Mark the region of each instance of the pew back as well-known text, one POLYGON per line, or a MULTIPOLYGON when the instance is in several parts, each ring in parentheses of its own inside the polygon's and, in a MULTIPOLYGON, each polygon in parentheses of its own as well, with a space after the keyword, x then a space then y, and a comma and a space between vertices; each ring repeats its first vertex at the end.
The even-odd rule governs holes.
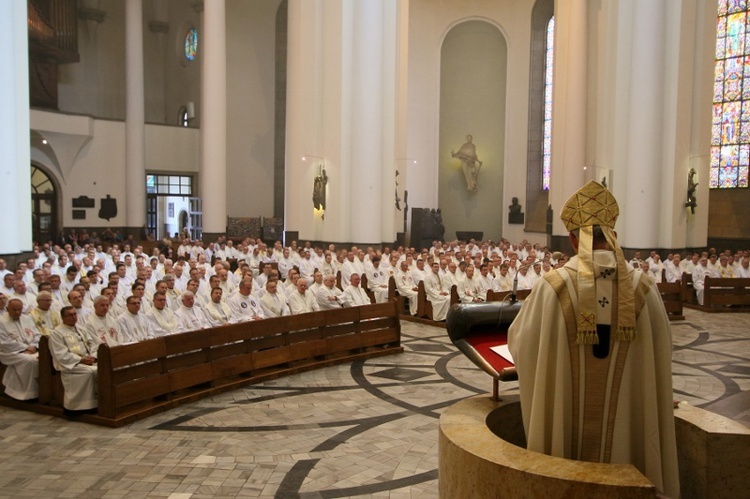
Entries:
POLYGON ((400 328, 395 301, 381 304, 330 310, 243 323, 171 335, 134 344, 111 347, 101 345, 98 352, 99 376, 99 402, 98 415, 113 426, 118 426, 183 403, 258 381, 346 361, 403 352, 400 342, 400 328))

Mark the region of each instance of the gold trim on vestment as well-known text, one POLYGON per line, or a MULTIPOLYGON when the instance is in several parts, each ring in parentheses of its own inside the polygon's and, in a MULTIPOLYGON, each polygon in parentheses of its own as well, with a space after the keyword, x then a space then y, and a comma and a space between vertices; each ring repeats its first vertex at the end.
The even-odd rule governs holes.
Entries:
POLYGON ((578 435, 579 431, 579 417, 580 413, 579 406, 580 401, 579 384, 580 363, 578 346, 575 340, 575 335, 570 335, 571 331, 577 331, 577 327, 574 308, 570 294, 567 290, 567 285, 564 279, 560 274, 560 270, 554 270, 545 274, 543 278, 548 282, 556 293, 560 303, 566 325, 571 371, 572 397, 572 423, 570 449, 571 453, 570 455, 571 459, 579 459, 578 435))
MULTIPOLYGON (((569 278, 578 299, 578 287, 577 270, 565 267, 568 276, 566 280, 561 274, 562 269, 547 273, 544 277, 556 293, 560 302, 567 329, 568 344, 570 352, 572 401, 571 458, 590 462, 610 462, 613 442, 614 426, 617 413, 619 393, 629 348, 630 341, 619 339, 613 330, 610 340, 610 353, 614 350, 615 341, 619 343, 615 360, 612 365, 613 354, 603 359, 594 358, 593 347, 583 344, 583 360, 579 355, 580 345, 577 341, 579 331, 571 291, 565 281, 569 278), (580 377, 581 364, 584 368, 584 394, 580 393, 580 377), (583 416, 579 423, 579 413, 582 401, 583 416), (610 370, 612 370, 612 384, 608 387, 610 370), (609 405, 605 403, 608 389, 609 387, 609 405), (607 409, 605 422, 605 405, 607 409)), ((633 298, 633 315, 639 316, 645 302, 645 294, 651 290, 649 279, 639 279, 634 290, 632 280, 635 276, 627 274, 633 298)), ((619 294, 620 286, 613 285, 613 303, 617 303, 622 298, 619 294)), ((619 319, 619 307, 614 306, 612 312, 612 323, 616 324, 619 319)))

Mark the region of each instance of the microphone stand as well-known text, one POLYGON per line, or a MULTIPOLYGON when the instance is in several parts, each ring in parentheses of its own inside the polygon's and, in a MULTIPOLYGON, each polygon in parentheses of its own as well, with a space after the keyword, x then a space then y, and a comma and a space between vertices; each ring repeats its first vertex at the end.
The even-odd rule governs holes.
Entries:
POLYGON ((517 294, 518 278, 518 274, 523 267, 527 269, 538 263, 543 263, 543 260, 537 260, 535 261, 524 265, 520 265, 514 275, 513 284, 512 290, 510 296, 510 303, 513 304, 517 302, 517 294))

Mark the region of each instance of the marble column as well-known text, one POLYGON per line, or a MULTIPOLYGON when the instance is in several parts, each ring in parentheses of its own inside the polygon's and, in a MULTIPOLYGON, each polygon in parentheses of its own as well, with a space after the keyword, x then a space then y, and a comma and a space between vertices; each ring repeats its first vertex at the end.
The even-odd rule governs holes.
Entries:
POLYGON ((365 0, 356 2, 309 0, 291 0, 289 4, 287 100, 285 230, 298 232, 301 239, 367 244, 392 243, 396 234, 393 194, 397 119, 398 5, 395 1, 365 0), (324 213, 314 210, 311 201, 313 180, 321 164, 325 167, 328 178, 326 208, 324 213), (311 157, 312 161, 303 161, 301 157, 311 157))
POLYGON ((626 235, 628 246, 645 247, 658 246, 660 223, 642 223, 646 220, 657 220, 662 214, 659 208, 662 194, 665 146, 666 137, 664 108, 666 69, 666 51, 667 37, 664 28, 668 20, 666 1, 634 0, 632 8, 632 32, 630 67, 629 117, 627 133, 627 166, 622 176, 626 180, 625 197, 628 206, 622 229, 626 235))
POLYGON ((30 138, 28 62, 28 31, 26 2, 1 2, 0 7, 0 31, 3 35, 3 41, 0 45, 0 57, 4 62, 0 77, 0 158, 0 212, 3 218, 2 236, 0 236, 0 254, 11 254, 32 250, 30 172, 30 138))
POLYGON ((567 198, 584 184, 585 175, 583 169, 586 164, 587 122, 587 93, 588 89, 587 62, 588 55, 587 0, 571 0, 563 2, 555 2, 555 38, 553 99, 552 162, 549 202, 554 212, 553 227, 553 235, 568 235, 559 217, 561 207, 567 198))
POLYGON ((142 0, 127 0, 125 8, 126 20, 126 115, 125 125, 126 145, 126 198, 124 203, 126 212, 126 226, 135 238, 140 236, 139 230, 146 221, 145 150, 145 101, 144 78, 143 27, 143 17, 142 0))
POLYGON ((203 33, 198 51, 201 64, 201 162, 200 166, 201 194, 203 201, 203 229, 204 239, 212 240, 217 236, 226 232, 227 216, 226 188, 227 184, 226 161, 227 156, 226 133, 227 108, 226 93, 226 8, 224 0, 213 0, 204 3, 203 20, 203 33))

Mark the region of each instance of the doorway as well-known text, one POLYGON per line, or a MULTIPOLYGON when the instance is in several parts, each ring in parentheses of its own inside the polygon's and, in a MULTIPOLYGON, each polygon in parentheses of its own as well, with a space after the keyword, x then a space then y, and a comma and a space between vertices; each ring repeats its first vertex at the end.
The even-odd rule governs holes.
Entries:
POLYGON ((57 190, 49 175, 43 170, 35 165, 31 165, 32 220, 32 236, 34 241, 40 244, 51 241, 57 241, 58 233, 58 215, 57 190))

